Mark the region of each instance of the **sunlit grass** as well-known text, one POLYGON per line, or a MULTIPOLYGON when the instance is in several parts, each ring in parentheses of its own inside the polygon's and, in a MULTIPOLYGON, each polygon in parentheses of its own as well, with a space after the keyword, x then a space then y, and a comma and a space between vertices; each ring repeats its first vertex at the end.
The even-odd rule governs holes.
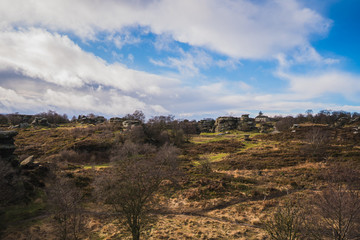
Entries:
POLYGON ((208 154, 204 154, 199 156, 201 158, 205 158, 209 160, 211 162, 217 162, 221 161, 225 158, 231 154, 229 153, 212 153, 208 154))
POLYGON ((111 166, 108 164, 103 164, 99 165, 85 165, 84 164, 83 169, 87 169, 86 170, 95 168, 96 170, 104 168, 108 168, 111 166))
POLYGON ((229 139, 235 138, 239 140, 244 140, 245 135, 249 135, 250 139, 258 135, 259 135, 263 134, 256 131, 247 132, 235 130, 231 130, 233 131, 229 131, 229 133, 202 133, 199 135, 193 137, 190 142, 197 144, 199 144, 213 142, 229 139))

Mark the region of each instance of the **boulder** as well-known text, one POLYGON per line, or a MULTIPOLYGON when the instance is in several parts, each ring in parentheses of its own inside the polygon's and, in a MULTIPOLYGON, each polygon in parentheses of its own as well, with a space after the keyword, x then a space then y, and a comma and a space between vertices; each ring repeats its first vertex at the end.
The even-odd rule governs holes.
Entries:
POLYGON ((20 166, 24 168, 31 168, 35 167, 36 164, 34 162, 34 157, 33 155, 28 157, 27 158, 22 161, 21 160, 20 166))
POLYGON ((25 129, 23 128, 29 128, 30 126, 30 124, 28 123, 20 123, 19 126, 19 128, 25 129))
POLYGON ((18 133, 15 131, 0 131, 0 157, 1 161, 4 161, 10 163, 14 167, 18 166, 18 162, 16 156, 15 154, 14 156, 14 152, 16 148, 13 137, 17 135, 18 133))
POLYGON ((134 126, 138 126, 142 124, 141 123, 139 120, 126 120, 122 122, 124 129, 130 129, 134 127, 134 126))
POLYGON ((214 128, 215 120, 213 119, 203 119, 198 122, 198 127, 200 131, 201 132, 205 132, 209 133, 213 132, 214 128))
POLYGON ((216 132, 224 132, 237 129, 238 123, 240 120, 239 118, 233 117, 218 117, 215 122, 215 127, 214 125, 215 131, 216 132))
POLYGON ((112 123, 122 123, 123 121, 123 119, 118 117, 112 117, 114 118, 110 118, 109 122, 112 123))
POLYGON ((85 124, 98 124, 102 123, 106 121, 106 118, 102 116, 95 116, 91 115, 87 116, 83 115, 79 115, 77 121, 78 123, 85 124))
POLYGON ((19 133, 15 131, 0 131, 0 139, 12 139, 14 137, 19 133))
POLYGON ((18 133, 15 131, 0 131, 0 157, 9 161, 13 158, 13 152, 14 152, 16 147, 15 146, 13 137, 17 135, 18 133))
POLYGON ((49 124, 47 119, 45 118, 39 117, 35 117, 35 118, 31 124, 35 126, 48 126, 51 124, 49 124))

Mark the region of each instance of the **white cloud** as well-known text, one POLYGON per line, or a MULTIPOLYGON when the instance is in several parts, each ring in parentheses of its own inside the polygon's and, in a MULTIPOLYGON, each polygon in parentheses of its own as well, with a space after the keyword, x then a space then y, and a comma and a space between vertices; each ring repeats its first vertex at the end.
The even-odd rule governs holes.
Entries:
POLYGON ((132 54, 128 54, 128 57, 127 57, 130 62, 134 62, 134 56, 132 54))
POLYGON ((46 31, 38 29, 30 29, 30 30, 1 32, 0 36, 0 69, 12 69, 26 76, 33 78, 37 78, 65 87, 73 87, 78 88, 88 84, 100 84, 121 90, 126 93, 135 92, 139 92, 145 94, 162 94, 161 87, 165 87, 177 83, 177 80, 163 77, 139 71, 129 69, 119 63, 109 64, 92 54, 83 51, 67 37, 56 34, 52 34, 46 31))
POLYGON ((289 90, 292 92, 302 96, 307 99, 319 97, 329 93, 341 94, 346 98, 354 98, 354 96, 360 93, 360 76, 336 70, 332 70, 332 71, 312 73, 310 74, 297 74, 291 73, 279 72, 279 75, 283 77, 289 81, 290 86, 289 90))
POLYGON ((21 95, 17 94, 17 92, 11 89, 7 89, 0 86, 0 113, 8 113, 13 111, 17 106, 17 109, 21 109, 21 111, 27 111, 32 110, 30 111, 38 110, 42 105, 41 103, 36 101, 35 99, 27 98, 21 95))
POLYGON ((215 64, 220 67, 224 67, 230 70, 235 70, 239 64, 240 65, 241 65, 240 61, 236 59, 230 58, 229 59, 223 60, 217 60, 215 64))
POLYGON ((207 69, 211 67, 215 67, 226 68, 233 71, 240 62, 234 59, 219 60, 215 60, 211 55, 204 51, 199 49, 191 49, 186 52, 182 48, 177 48, 176 53, 180 56, 176 57, 168 57, 164 60, 157 60, 150 58, 150 63, 154 64, 155 66, 166 67, 170 68, 177 69, 180 74, 184 77, 193 77, 200 74, 202 69, 207 69))
MULTIPOLYGON (((27 79, 29 89, 25 89, 20 80, 14 80, 17 84, 10 84, 11 79, 0 78, 0 112, 8 112, 18 110, 45 111, 49 109, 60 109, 64 112, 84 113, 89 112, 105 114, 109 116, 130 113, 137 109, 143 110, 148 114, 157 114, 178 113, 184 116, 218 115, 228 112, 246 112, 250 109, 288 111, 295 109, 341 108, 341 106, 313 100, 324 94, 339 93, 345 96, 357 96, 360 91, 359 76, 341 71, 318 71, 314 73, 300 74, 291 72, 291 67, 297 64, 333 64, 339 60, 322 57, 311 45, 309 40, 312 35, 325 35, 332 23, 317 13, 298 4, 297 0, 263 0, 259 1, 243 0, 184 0, 178 1, 168 0, 138 1, 114 0, 103 1, 89 0, 39 0, 35 1, 19 0, 1 0, 0 5, 0 73, 10 72, 27 79), (65 35, 71 33, 80 37, 85 41, 93 41, 105 36, 120 49, 126 44, 136 44, 140 42, 141 34, 147 34, 147 30, 157 34, 154 44, 157 51, 170 51, 172 56, 165 59, 150 59, 153 64, 178 70, 183 76, 198 77, 202 69, 213 67, 227 67, 232 70, 241 64, 239 59, 278 59, 280 66, 277 74, 289 83, 288 92, 275 94, 255 93, 253 87, 244 82, 230 83, 225 80, 209 83, 200 80, 195 84, 187 84, 174 78, 133 70, 119 63, 110 64, 91 53, 85 52, 65 35), (179 48, 173 46, 175 41, 189 44, 190 50, 186 52, 179 48), (213 50, 228 58, 224 60, 214 59, 209 50, 213 50), (127 29, 141 29, 140 37, 133 35, 127 29)), ((134 61, 133 55, 113 52, 113 58, 122 61, 134 61)), ((344 108, 358 108, 347 103, 344 108)))
MULTIPOLYGON (((169 0, 147 1, 127 1, 121 0, 97 1, 79 0, 75 1, 65 0, 50 1, 46 0, 31 1, 23 0, 2 0, 0 4, 0 21, 2 26, 40 26, 56 31, 70 31, 85 39, 95 39, 98 32, 103 31, 111 32, 118 31, 126 27, 137 25, 148 27, 154 33, 171 35, 175 40, 195 46, 205 47, 234 58, 246 58, 255 59, 270 58, 279 53, 288 51, 296 47, 308 44, 308 38, 313 34, 325 34, 328 30, 331 22, 310 9, 300 6, 296 0, 257 1, 243 0, 234 1, 226 0, 200 0, 196 1, 188 0, 177 1, 169 0)), ((120 47, 128 40, 122 38, 119 42, 120 47)))
POLYGON ((327 58, 322 56, 311 46, 307 44, 306 45, 300 46, 294 49, 288 54, 280 53, 275 56, 275 58, 278 62, 280 70, 288 69, 294 66, 305 65, 325 66, 330 65, 336 64, 340 62, 340 60, 335 58, 327 58))
POLYGON ((252 89, 252 86, 244 82, 240 81, 238 82, 240 83, 238 83, 241 90, 248 91, 252 89))
POLYGON ((140 37, 133 36, 129 30, 123 30, 125 31, 121 31, 121 33, 117 35, 113 34, 107 37, 107 40, 110 41, 114 42, 115 46, 119 49, 120 49, 125 45, 131 45, 140 43, 141 41, 140 37))
POLYGON ((29 108, 32 104, 35 110, 39 106, 54 106, 64 109, 80 110, 80 109, 105 113, 109 115, 113 112, 131 112, 135 109, 142 109, 148 112, 167 112, 166 108, 156 103, 152 104, 151 98, 166 98, 171 94, 164 89, 176 87, 180 82, 174 79, 129 69, 120 64, 108 64, 99 58, 82 50, 67 37, 38 29, 16 31, 12 30, 0 32, 0 73, 10 72, 28 79, 26 85, 32 89, 24 89, 21 84, 24 80, 18 80, 0 79, 3 93, 0 101, 3 108, 8 109, 29 108), (9 84, 15 80, 18 84, 9 84), (44 89, 43 85, 50 88, 44 89))

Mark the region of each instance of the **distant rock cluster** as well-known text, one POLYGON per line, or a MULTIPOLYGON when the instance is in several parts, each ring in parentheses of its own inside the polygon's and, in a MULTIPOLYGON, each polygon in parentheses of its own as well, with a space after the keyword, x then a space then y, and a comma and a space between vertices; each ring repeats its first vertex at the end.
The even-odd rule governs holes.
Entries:
POLYGON ((106 122, 106 118, 102 116, 95 116, 89 115, 91 116, 87 115, 89 116, 83 115, 79 115, 77 121, 78 123, 87 124, 99 124, 105 122, 106 122))
POLYGON ((48 122, 47 118, 37 117, 35 117, 31 124, 34 126, 50 126, 50 124, 48 122))
POLYGON ((272 128, 272 124, 267 123, 271 121, 271 119, 261 114, 255 118, 250 118, 248 114, 244 114, 240 117, 225 116, 219 117, 215 120, 211 119, 206 119, 198 121, 198 127, 201 132, 225 132, 234 130, 247 131, 259 130, 261 132, 268 132, 272 128), (261 126, 256 127, 256 122, 261 126))

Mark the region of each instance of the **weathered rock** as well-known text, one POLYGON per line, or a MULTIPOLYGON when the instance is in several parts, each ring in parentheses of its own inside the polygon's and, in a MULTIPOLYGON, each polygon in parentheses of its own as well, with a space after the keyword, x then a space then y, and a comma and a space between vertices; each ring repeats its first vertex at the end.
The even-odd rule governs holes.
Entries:
MULTIPOLYGON (((16 154, 14 156, 14 151, 16 147, 14 143, 14 138, 18 133, 15 131, 0 131, 0 161, 5 162, 5 166, 11 166, 10 170, 11 174, 11 179, 18 179, 17 182, 9 182, 8 185, 10 188, 14 190, 14 194, 10 195, 7 193, 6 197, 12 201, 29 201, 37 195, 36 187, 45 187, 44 179, 49 170, 49 168, 34 162, 33 156, 31 156, 22 161, 20 165, 19 165, 16 154)), ((0 194, 5 194, 1 192, 0 194)))
POLYGON ((255 129, 256 129, 255 124, 255 122, 251 119, 247 119, 247 121, 242 121, 238 122, 238 126, 237 129, 241 131, 251 131, 255 129))
POLYGON ((272 127, 274 127, 270 124, 262 123, 260 127, 260 133, 267 133, 271 132, 272 127))
POLYGON ((45 118, 39 117, 35 117, 35 118, 31 124, 35 126, 48 126, 51 124, 49 124, 47 119, 45 118))
POLYGON ((106 121, 106 118, 102 116, 91 116, 79 115, 77 121, 78 123, 87 124, 98 124, 102 123, 106 121))
POLYGON ((233 117, 220 117, 216 119, 215 124, 215 132, 224 132, 237 129, 238 123, 240 120, 239 118, 233 117))
POLYGON ((251 131, 256 129, 254 119, 250 118, 248 114, 244 114, 241 118, 233 117, 221 117, 217 118, 215 122, 214 127, 215 132, 224 132, 234 130, 247 131, 251 131))
POLYGON ((116 117, 112 117, 114 118, 110 118, 109 122, 112 123, 122 123, 124 120, 122 118, 116 117))
POLYGON ((338 119, 337 119, 335 123, 334 122, 334 127, 342 127, 349 122, 350 122, 350 119, 346 117, 342 117, 338 119))
POLYGON ((129 129, 133 128, 134 126, 138 126, 142 123, 138 120, 126 120, 122 122, 124 129, 128 130, 129 129))
POLYGON ((14 139, 12 138, 18 134, 16 131, 0 131, 0 157, 4 160, 10 161, 14 158, 13 153, 15 150, 14 139))
POLYGON ((34 157, 33 155, 28 157, 27 158, 22 161, 21 160, 20 166, 26 168, 31 168, 35 166, 34 161, 34 157))
POLYGON ((0 139, 12 139, 14 137, 19 133, 15 131, 0 131, 0 139))
POLYGON ((19 126, 19 128, 25 129, 23 128, 29 128, 30 126, 30 124, 28 123, 20 123, 19 126))
POLYGON ((198 127, 200 131, 201 132, 205 132, 209 133, 214 131, 214 127, 215 121, 214 119, 203 119, 198 122, 198 127))
POLYGON ((360 122, 360 117, 356 117, 352 119, 351 119, 349 123, 350 124, 352 124, 360 122))
POLYGON ((250 120, 249 115, 250 114, 243 114, 241 117, 241 121, 246 122, 250 120))
POLYGON ((18 133, 15 131, 0 131, 0 157, 1 161, 4 161, 10 163, 14 167, 18 165, 18 163, 15 155, 13 154, 16 148, 13 137, 17 135, 18 133))

